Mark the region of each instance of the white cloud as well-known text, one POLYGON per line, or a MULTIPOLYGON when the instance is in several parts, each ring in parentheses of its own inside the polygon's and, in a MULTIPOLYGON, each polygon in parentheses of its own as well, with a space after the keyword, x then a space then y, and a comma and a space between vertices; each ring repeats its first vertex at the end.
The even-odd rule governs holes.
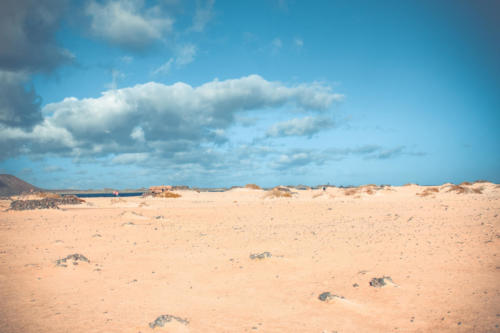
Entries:
POLYGON ((172 159, 175 163, 190 163, 199 153, 206 163, 216 164, 219 159, 215 153, 207 151, 203 146, 225 142, 227 129, 238 121, 237 115, 241 112, 259 112, 288 105, 295 108, 319 112, 329 109, 334 102, 341 99, 342 95, 333 93, 330 87, 315 83, 289 86, 279 82, 270 82, 255 74, 245 77, 223 81, 215 80, 196 87, 180 82, 172 85, 168 85, 152 82, 131 87, 104 91, 100 97, 79 99, 71 97, 56 103, 47 104, 43 109, 44 120, 30 131, 26 129, 6 127, 0 129, 0 144, 9 149, 2 151, 1 158, 23 153, 28 155, 50 153, 72 156, 85 157, 107 156, 113 154, 153 153, 162 158, 172 159))
POLYGON ((145 135, 143 130, 141 127, 137 126, 138 127, 134 127, 130 135, 131 137, 132 138, 140 142, 144 142, 145 140, 145 135))
POLYGON ((112 69, 111 71, 112 81, 108 84, 105 86, 109 89, 116 89, 117 87, 118 81, 124 78, 125 78, 125 74, 120 71, 116 69, 112 69))
POLYGON ((185 65, 190 63, 194 61, 194 58, 197 52, 197 50, 196 45, 189 43, 187 43, 177 48, 176 53, 176 64, 179 65, 185 65))
POLYGON ((150 156, 146 153, 124 153, 126 154, 121 154, 114 157, 111 161, 112 164, 133 164, 142 162, 146 161, 149 157, 150 156))
POLYGON ((170 59, 159 67, 155 69, 152 73, 153 75, 157 75, 162 74, 160 75, 165 75, 169 73, 173 62, 175 61, 173 60, 175 59, 171 58, 170 59))
POLYGON ((144 1, 138 0, 125 0, 121 1, 109 0, 101 4, 96 1, 90 1, 85 8, 85 12, 91 18, 90 30, 94 35, 111 43, 125 48, 137 50, 143 49, 154 42, 162 39, 164 34, 172 31, 173 20, 160 11, 159 7, 144 8, 144 1))
POLYGON ((216 0, 206 0, 204 7, 198 0, 195 14, 193 18, 193 24, 190 30, 197 32, 202 32, 206 26, 212 19, 214 15, 213 11, 213 7, 216 0))
POLYGON ((133 59, 133 57, 131 56, 123 56, 122 58, 121 56, 121 61, 126 64, 128 64, 132 63, 133 59))
POLYGON ((283 46, 283 42, 279 38, 275 38, 271 43, 271 48, 273 53, 277 53, 282 47, 283 46))
POLYGON ((59 166, 53 165, 48 165, 43 168, 43 171, 47 173, 51 173, 63 171, 64 169, 59 166))
POLYGON ((297 136, 307 136, 311 137, 312 135, 317 133, 322 130, 334 127, 334 123, 332 119, 327 117, 314 117, 308 116, 303 118, 295 118, 282 122, 276 124, 269 128, 266 134, 269 137, 297 136))
POLYGON ((299 38, 294 38, 294 43, 296 47, 301 48, 302 48, 304 44, 303 39, 299 38))

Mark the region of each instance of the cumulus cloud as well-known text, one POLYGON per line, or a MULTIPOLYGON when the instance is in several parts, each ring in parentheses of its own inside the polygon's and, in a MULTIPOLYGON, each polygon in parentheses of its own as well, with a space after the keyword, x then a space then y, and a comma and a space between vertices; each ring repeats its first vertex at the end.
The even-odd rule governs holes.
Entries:
POLYGON ((366 159, 378 159, 380 160, 394 158, 403 155, 421 156, 423 154, 410 151, 404 146, 399 146, 391 148, 387 148, 377 145, 363 145, 363 146, 344 148, 330 148, 322 150, 314 149, 292 149, 288 151, 275 154, 276 156, 270 165, 272 168, 282 170, 306 166, 311 164, 320 165, 330 161, 339 161, 352 156, 357 156, 366 159))
POLYGON ((315 134, 323 130, 331 128, 335 125, 332 119, 327 117, 316 117, 308 116, 303 118, 295 118, 282 122, 276 124, 269 128, 266 134, 267 137, 274 137, 297 136, 305 136, 310 137, 315 134))
POLYGON ((14 127, 29 128, 42 121, 42 116, 40 112, 40 98, 35 92, 33 88, 26 89, 24 85, 27 79, 26 75, 22 73, 4 71, 0 70, 0 124, 7 126, 14 127))
POLYGON ((55 33, 59 26, 61 18, 66 6, 66 1, 56 0, 2 0, 0 4, 0 69, 8 71, 49 71, 64 63, 70 62, 74 57, 69 51, 59 47, 55 39, 55 33))
POLYGON ((319 154, 316 152, 311 150, 309 151, 303 150, 301 151, 294 151, 289 153, 281 154, 277 160, 271 163, 271 166, 276 169, 286 169, 304 166, 313 163, 318 164, 322 164, 325 160, 324 154, 319 154))
POLYGON ((17 128, 4 127, 0 133, 0 142, 9 142, 12 148, 8 154, 13 155, 22 152, 26 154, 49 153, 64 154, 74 156, 107 156, 111 154, 150 152, 185 163, 200 153, 208 161, 217 161, 204 145, 217 144, 225 141, 226 130, 237 121, 236 117, 239 112, 255 112, 289 105, 300 109, 322 111, 331 107, 334 102, 341 99, 342 95, 333 93, 330 87, 320 85, 316 83, 288 86, 282 83, 268 81, 257 75, 222 81, 215 80, 196 87, 180 82, 172 85, 168 85, 152 82, 131 87, 105 91, 100 97, 80 99, 69 97, 60 102, 46 105, 43 111, 47 117, 30 131, 17 128), (196 153, 191 156, 188 152, 196 153))
POLYGON ((160 6, 146 7, 144 1, 138 0, 125 0, 121 1, 109 0, 103 3, 95 1, 90 1, 85 8, 85 13, 90 19, 90 30, 93 35, 110 43, 126 49, 136 50, 142 50, 149 46, 153 43, 163 39, 164 35, 172 30, 173 20, 160 10, 160 6))
MULTIPOLYGON (((72 61, 73 55, 68 51, 58 46, 55 40, 55 33, 59 26, 62 15, 65 9, 66 1, 48 0, 27 0, 23 1, 5 0, 0 2, 0 126, 17 127, 24 129, 31 128, 42 120, 40 109, 41 100, 33 88, 28 85, 30 75, 35 72, 48 72, 60 65, 72 61)), ((6 147, 0 144, 5 151, 12 151, 13 147, 6 147)))
POLYGON ((126 154, 121 154, 114 157, 111 161, 111 163, 116 164, 127 164, 125 165, 136 164, 142 162, 148 159, 149 155, 146 153, 124 153, 126 154))
POLYGON ((132 138, 138 141, 143 142, 145 141, 145 136, 144 131, 141 127, 137 126, 138 127, 134 127, 130 135, 131 137, 132 138))

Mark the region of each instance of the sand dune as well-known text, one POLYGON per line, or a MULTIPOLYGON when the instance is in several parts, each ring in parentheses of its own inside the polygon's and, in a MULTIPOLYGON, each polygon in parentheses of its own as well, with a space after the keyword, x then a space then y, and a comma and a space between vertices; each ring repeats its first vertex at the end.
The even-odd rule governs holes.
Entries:
POLYGON ((346 332, 498 332, 500 323, 500 190, 497 184, 479 183, 425 187, 414 185, 395 187, 369 185, 357 188, 291 189, 292 196, 282 196, 286 191, 263 191, 252 186, 214 193, 179 190, 179 198, 88 198, 84 204, 55 209, 9 211, 9 200, 0 203, 0 278, 0 332, 346 332))

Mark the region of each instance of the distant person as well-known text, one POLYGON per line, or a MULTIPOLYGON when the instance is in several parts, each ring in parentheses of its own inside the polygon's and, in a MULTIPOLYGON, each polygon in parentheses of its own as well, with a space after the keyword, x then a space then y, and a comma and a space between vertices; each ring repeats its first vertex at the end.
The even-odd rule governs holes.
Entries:
POLYGON ((322 187, 323 191, 326 191, 326 187, 324 186, 322 187))
POLYGON ((113 193, 117 198, 119 196, 119 192, 115 190, 113 193))

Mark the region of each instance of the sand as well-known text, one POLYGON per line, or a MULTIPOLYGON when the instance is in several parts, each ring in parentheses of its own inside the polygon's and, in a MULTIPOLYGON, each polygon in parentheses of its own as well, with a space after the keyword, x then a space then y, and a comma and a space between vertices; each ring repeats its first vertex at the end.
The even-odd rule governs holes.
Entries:
POLYGON ((440 190, 421 197, 424 188, 416 185, 387 188, 365 187, 346 195, 344 189, 310 190, 294 190, 291 198, 269 198, 262 189, 235 189, 220 193, 177 191, 181 198, 92 198, 82 205, 64 206, 57 210, 5 211, 10 201, 1 201, 0 224, 0 332, 330 332, 500 332, 500 187, 494 184, 482 183, 467 186, 473 188, 483 187, 482 194, 447 192, 447 186, 436 187, 440 190), (73 254, 81 255, 90 261, 69 259, 56 262, 73 254), (385 277, 386 284, 371 286, 369 282, 385 277))

